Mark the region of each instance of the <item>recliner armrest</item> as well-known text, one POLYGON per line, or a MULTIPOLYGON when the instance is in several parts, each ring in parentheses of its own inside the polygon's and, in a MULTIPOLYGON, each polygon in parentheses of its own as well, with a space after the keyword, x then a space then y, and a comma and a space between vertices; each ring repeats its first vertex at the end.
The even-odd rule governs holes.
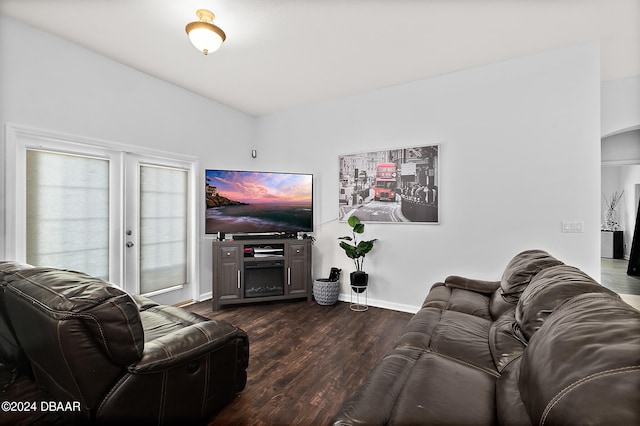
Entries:
POLYGON ((207 354, 230 343, 235 339, 246 342, 242 350, 247 352, 243 355, 245 368, 248 364, 248 338, 244 331, 230 324, 219 321, 212 320, 186 326, 145 343, 144 351, 141 359, 128 367, 129 373, 136 374, 154 372, 172 367, 207 354))
POLYGON ((481 293, 490 294, 500 287, 500 281, 489 281, 473 279, 457 276, 450 276, 445 279, 444 283, 447 287, 458 288, 477 292, 481 293))

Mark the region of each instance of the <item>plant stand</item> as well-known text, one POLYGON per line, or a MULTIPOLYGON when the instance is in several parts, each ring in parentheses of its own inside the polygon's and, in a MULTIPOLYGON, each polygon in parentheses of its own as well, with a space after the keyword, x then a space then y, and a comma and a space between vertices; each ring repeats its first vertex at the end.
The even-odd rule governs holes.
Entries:
POLYGON ((351 298, 350 309, 357 312, 362 312, 368 310, 368 299, 366 289, 367 291, 367 286, 365 285, 363 286, 351 286, 353 291, 351 293, 351 298), (364 303, 361 303, 361 296, 364 295, 364 303), (354 303, 354 292, 356 301, 354 303))

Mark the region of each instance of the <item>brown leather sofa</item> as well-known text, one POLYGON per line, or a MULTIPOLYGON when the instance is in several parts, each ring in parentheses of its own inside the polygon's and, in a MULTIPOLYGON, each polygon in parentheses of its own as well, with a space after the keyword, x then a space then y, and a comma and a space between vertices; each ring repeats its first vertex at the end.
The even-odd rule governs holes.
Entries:
POLYGON ((531 250, 519 254, 508 264, 500 282, 482 281, 453 276, 432 287, 421 309, 410 321, 393 349, 385 356, 333 420, 335 425, 375 424, 414 425, 640 425, 640 313, 578 269, 564 264, 543 251, 531 250))
POLYGON ((227 323, 198 316, 176 307, 161 305, 143 297, 133 296, 106 282, 79 272, 26 265, 13 262, 0 262, 0 355, 2 364, 12 364, 23 374, 31 374, 40 387, 55 401, 67 401, 72 423, 127 424, 195 424, 207 419, 245 388, 250 344, 244 331, 227 323))

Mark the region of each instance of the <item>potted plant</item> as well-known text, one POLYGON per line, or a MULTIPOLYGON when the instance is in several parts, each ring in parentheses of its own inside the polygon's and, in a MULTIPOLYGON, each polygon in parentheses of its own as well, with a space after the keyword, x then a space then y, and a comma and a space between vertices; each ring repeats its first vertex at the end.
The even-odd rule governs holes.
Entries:
POLYGON ((370 252, 374 245, 376 239, 370 240, 364 240, 358 241, 357 234, 363 234, 365 226, 357 217, 352 215, 348 219, 347 223, 351 228, 351 235, 339 237, 339 246, 344 250, 347 257, 353 260, 356 270, 350 274, 351 285, 353 290, 358 293, 363 292, 368 282, 368 274, 363 271, 363 264, 366 254, 370 252))

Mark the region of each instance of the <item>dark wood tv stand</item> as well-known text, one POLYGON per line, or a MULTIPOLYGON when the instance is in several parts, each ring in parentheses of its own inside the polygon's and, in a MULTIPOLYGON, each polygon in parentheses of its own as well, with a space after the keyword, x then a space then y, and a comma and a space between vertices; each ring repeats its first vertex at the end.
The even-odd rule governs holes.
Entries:
POLYGON ((255 240, 223 241, 213 241, 212 246, 213 268, 213 310, 217 310, 223 305, 293 299, 304 299, 311 300, 311 239, 257 239, 255 240))

